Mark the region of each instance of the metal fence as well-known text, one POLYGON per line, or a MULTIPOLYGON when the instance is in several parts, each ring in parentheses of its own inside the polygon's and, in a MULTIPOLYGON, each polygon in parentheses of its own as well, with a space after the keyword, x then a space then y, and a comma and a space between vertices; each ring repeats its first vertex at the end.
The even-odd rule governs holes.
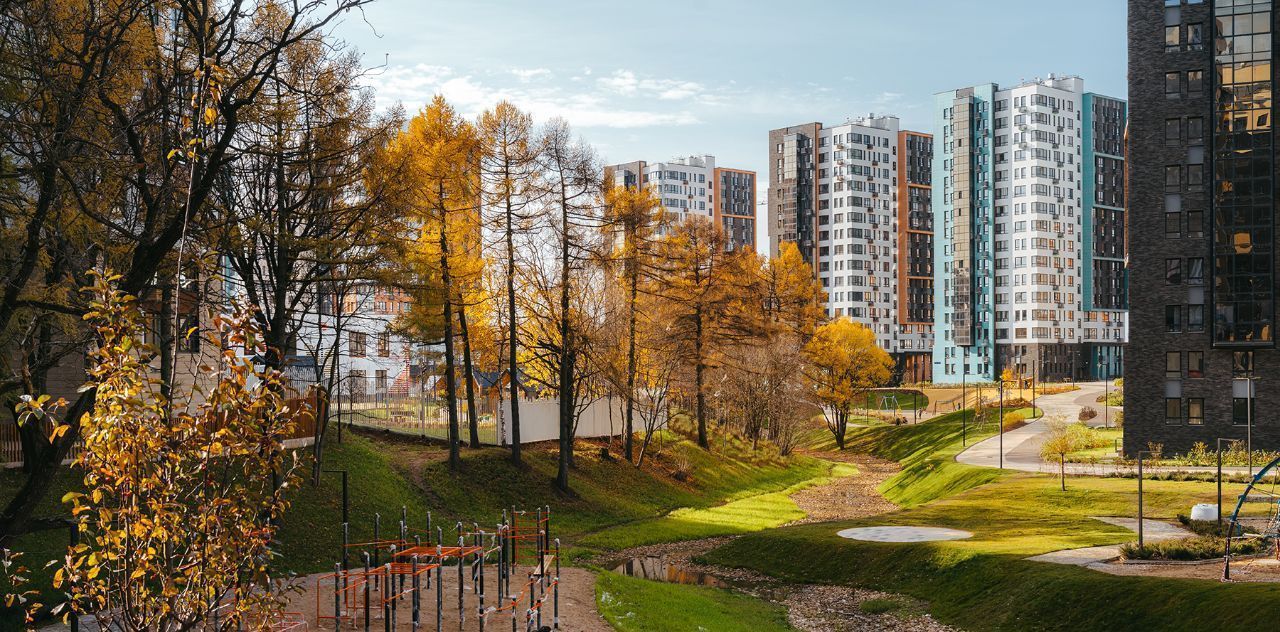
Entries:
MULTIPOLYGON (((430 394, 394 395, 383 393, 346 393, 336 398, 331 407, 331 419, 352 427, 389 431, 398 434, 444 440, 449 438, 448 411, 443 399, 430 394)), ((477 401, 478 436, 482 444, 501 445, 497 416, 493 412, 493 403, 480 397, 477 401)), ((465 398, 460 397, 457 405, 460 433, 463 442, 469 439, 469 416, 465 398)))

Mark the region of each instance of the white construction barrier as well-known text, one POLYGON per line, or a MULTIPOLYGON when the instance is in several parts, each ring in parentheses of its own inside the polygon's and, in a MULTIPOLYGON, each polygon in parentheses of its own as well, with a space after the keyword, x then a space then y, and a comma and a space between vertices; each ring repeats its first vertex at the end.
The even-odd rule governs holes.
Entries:
MULTIPOLYGON (((520 439, 522 444, 556 440, 559 438, 559 402, 555 399, 520 400, 520 439)), ((625 424, 625 412, 621 398, 607 397, 594 402, 580 413, 575 436, 581 438, 595 438, 621 435, 625 424)), ((501 405, 497 422, 499 427, 503 445, 510 445, 513 439, 509 422, 511 408, 509 400, 504 400, 501 405)), ((644 425, 637 410, 633 422, 636 432, 643 431, 644 425)), ((665 427, 665 418, 659 425, 665 427)))

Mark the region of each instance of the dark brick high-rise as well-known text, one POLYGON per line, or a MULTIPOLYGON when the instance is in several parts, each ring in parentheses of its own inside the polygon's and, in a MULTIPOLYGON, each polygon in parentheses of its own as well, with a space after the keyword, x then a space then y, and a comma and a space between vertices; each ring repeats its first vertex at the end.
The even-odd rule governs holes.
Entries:
POLYGON ((1280 15, 1272 0, 1253 2, 1246 0, 1129 0, 1129 203, 1132 240, 1130 246, 1130 343, 1125 364, 1125 452, 1130 455, 1156 442, 1168 453, 1185 451, 1200 441, 1212 448, 1216 438, 1245 439, 1251 425, 1254 449, 1280 449, 1280 358, 1275 349, 1275 306, 1277 259, 1275 255, 1276 173, 1273 90, 1276 20, 1280 15))

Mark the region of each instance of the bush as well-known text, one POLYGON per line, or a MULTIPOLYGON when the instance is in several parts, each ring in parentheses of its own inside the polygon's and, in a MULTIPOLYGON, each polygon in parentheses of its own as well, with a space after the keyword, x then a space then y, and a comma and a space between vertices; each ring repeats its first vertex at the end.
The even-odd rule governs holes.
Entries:
POLYGON ((1112 414, 1112 425, 1117 428, 1123 428, 1123 411, 1117 411, 1112 414))
POLYGON ((1019 411, 1005 413, 1002 424, 1005 432, 1010 431, 1026 424, 1026 416, 1019 411))
POLYGON ((1090 406, 1085 406, 1081 408, 1078 418, 1081 422, 1089 420, 1097 417, 1098 413, 1096 409, 1090 406))
MULTIPOLYGON (((1215 536, 1198 535, 1186 538, 1149 543, 1140 550, 1134 541, 1121 546, 1121 558, 1129 560, 1146 560, 1191 561, 1222 558, 1225 539, 1215 536)), ((1267 548, 1264 541, 1259 538, 1232 540, 1231 551, 1233 555, 1249 555, 1264 552, 1267 548)))
MULTIPOLYGON (((1202 442, 1196 442, 1188 452, 1178 455, 1172 455, 1167 460, 1168 464, 1184 466, 1214 467, 1217 463, 1216 447, 1211 447, 1202 442)), ((1242 467, 1248 465, 1249 461, 1247 449, 1243 441, 1236 441, 1229 444, 1230 448, 1224 449, 1222 454, 1224 466, 1242 467)), ((1253 450, 1253 464, 1258 465, 1267 463, 1280 457, 1280 452, 1272 452, 1260 450, 1253 450)))
POLYGON ((1074 451, 1093 449, 1105 447, 1112 445, 1112 440, 1106 438, 1102 433, 1095 429, 1089 427, 1082 422, 1078 422, 1067 426, 1067 432, 1071 439, 1074 451))
POLYGON ((1113 385, 1118 388, 1122 388, 1124 383, 1124 378, 1121 377, 1114 380, 1113 385))

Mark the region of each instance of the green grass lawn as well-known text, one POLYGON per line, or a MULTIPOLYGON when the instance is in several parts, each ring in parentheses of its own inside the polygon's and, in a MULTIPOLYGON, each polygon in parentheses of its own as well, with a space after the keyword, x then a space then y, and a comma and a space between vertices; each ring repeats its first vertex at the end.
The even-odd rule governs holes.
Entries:
MULTIPOLYGON (((1068 492, 1058 491, 1056 478, 1044 475, 1003 473, 953 462, 959 447, 959 414, 917 426, 855 429, 854 448, 903 462, 903 472, 885 483, 884 492, 910 509, 867 520, 789 527, 745 535, 706 555, 709 562, 754 569, 789 581, 850 584, 905 594, 928 601, 933 616, 971 630, 1255 630, 1273 626, 1280 598, 1280 586, 1113 576, 1082 568, 1027 561, 1026 556, 1062 549, 1132 541, 1132 532, 1094 520, 1090 516, 1133 515, 1136 511, 1136 480, 1081 477, 1068 479, 1068 492), (853 542, 834 535, 841 528, 876 524, 925 525, 972 530, 973 538, 954 542, 898 545, 853 542)), ((1145 499, 1147 516, 1170 521, 1197 502, 1211 502, 1216 489, 1212 483, 1147 481, 1145 499)), ((1244 487, 1231 484, 1226 492, 1233 496, 1244 487)))
POLYGON ((597 601, 601 614, 610 625, 622 632, 666 632, 675 630, 727 632, 780 632, 794 630, 787 624, 786 609, 755 598, 716 588, 670 584, 628 577, 610 572, 602 572, 596 584, 597 601))
POLYGON ((928 408, 929 398, 921 392, 912 390, 895 390, 889 391, 877 390, 868 392, 866 398, 858 403, 860 407, 878 410, 895 410, 894 399, 896 399, 896 410, 911 410, 928 408))
POLYGON ((662 517, 631 522, 592 533, 581 540, 583 545, 601 549, 614 550, 650 544, 747 533, 775 527, 804 518, 805 514, 789 496, 805 488, 828 482, 834 478, 851 476, 857 473, 857 468, 844 463, 834 466, 814 459, 805 459, 795 464, 794 469, 809 472, 811 478, 779 491, 750 496, 716 506, 704 508, 681 508, 662 517))
MULTIPOLYGON (((925 423, 899 426, 851 427, 846 436, 846 451, 865 453, 902 463, 902 470, 881 485, 879 491, 889 500, 901 506, 915 506, 987 483, 1002 475, 998 470, 968 466, 955 462, 955 457, 962 449, 962 439, 968 446, 997 433, 997 425, 993 420, 974 425, 972 411, 966 410, 943 415, 925 423)), ((835 450, 835 443, 830 431, 813 431, 805 446, 814 450, 835 450)))

